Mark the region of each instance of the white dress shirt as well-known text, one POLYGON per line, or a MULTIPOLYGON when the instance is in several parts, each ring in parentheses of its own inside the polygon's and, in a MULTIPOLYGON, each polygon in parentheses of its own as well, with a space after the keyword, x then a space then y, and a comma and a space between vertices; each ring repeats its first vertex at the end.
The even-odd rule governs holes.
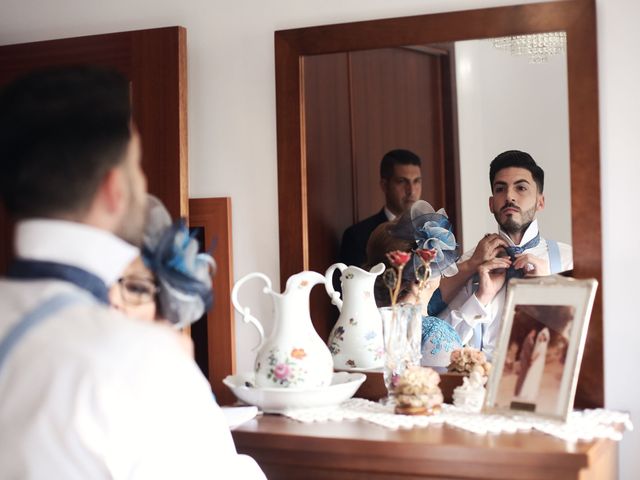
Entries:
MULTIPOLYGON (((132 320, 97 302, 74 304, 50 316, 27 333, 11 351, 0 371, 0 479, 56 479, 203 479, 224 478, 261 479, 265 476, 252 458, 237 453, 223 413, 213 399, 209 384, 181 345, 174 331, 161 325, 132 320)), ((35 220, 17 224, 17 252, 20 257, 73 264, 99 276, 107 283, 113 283, 136 253, 136 249, 104 231, 68 222, 35 220)), ((22 280, 0 279, 0 338, 20 319, 44 300, 62 292, 85 292, 73 284, 56 280, 22 280)))
MULTIPOLYGON (((498 340, 506 295, 506 285, 504 285, 488 305, 482 305, 475 295, 475 290, 472 277, 448 305, 441 315, 443 319, 447 320, 459 334, 463 344, 469 344, 477 333, 474 330, 479 323, 485 324, 482 336, 482 349, 490 360, 498 340)), ((516 245, 504 231, 500 230, 499 234, 512 246, 522 246, 531 240, 539 233, 537 220, 534 220, 525 232, 520 244, 516 245)), ((567 244, 557 242, 560 254, 561 264, 561 272, 573 269, 572 252, 572 247, 567 244)), ((525 251, 549 262, 548 244, 544 238, 540 237, 539 245, 525 251)), ((468 259, 474 254, 475 248, 462 255, 460 262, 468 259)))
POLYGON ((388 207, 385 205, 383 210, 388 220, 389 221, 393 221, 397 217, 394 213, 390 211, 388 207))

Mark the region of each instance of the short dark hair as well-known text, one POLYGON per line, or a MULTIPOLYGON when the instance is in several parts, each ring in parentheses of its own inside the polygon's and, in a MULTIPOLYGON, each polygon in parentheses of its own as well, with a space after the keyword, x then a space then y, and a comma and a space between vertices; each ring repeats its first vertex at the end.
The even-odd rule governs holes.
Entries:
POLYGON ((131 113, 128 81, 117 72, 99 67, 77 66, 42 70, 28 74, 11 83, 0 91, 0 195, 10 213, 17 217, 55 217, 61 214, 78 213, 89 207, 99 185, 107 171, 122 162, 131 134, 130 129, 131 113))
POLYGON ((494 158, 490 165, 490 172, 489 172, 491 188, 493 192, 493 185, 497 172, 503 169, 511 167, 524 168, 530 172, 537 186, 540 193, 542 193, 544 188, 544 172, 542 168, 538 166, 530 154, 517 150, 510 150, 502 153, 494 158))
POLYGON ((395 165, 415 165, 419 167, 421 166, 421 159, 414 153, 408 150, 402 149, 395 149, 386 153, 383 157, 380 166, 380 179, 390 179, 393 175, 395 165))

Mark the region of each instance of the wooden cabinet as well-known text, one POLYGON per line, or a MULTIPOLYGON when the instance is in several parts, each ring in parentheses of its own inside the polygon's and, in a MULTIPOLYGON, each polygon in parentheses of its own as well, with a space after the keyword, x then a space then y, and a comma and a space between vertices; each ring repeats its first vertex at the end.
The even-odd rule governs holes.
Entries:
POLYGON ((277 415, 264 415, 239 427, 232 432, 238 451, 252 456, 259 463, 270 480, 359 479, 510 479, 580 480, 593 479, 617 479, 617 443, 608 439, 573 444, 538 432, 494 435, 477 435, 447 426, 392 430, 362 421, 329 422, 305 424, 277 415))

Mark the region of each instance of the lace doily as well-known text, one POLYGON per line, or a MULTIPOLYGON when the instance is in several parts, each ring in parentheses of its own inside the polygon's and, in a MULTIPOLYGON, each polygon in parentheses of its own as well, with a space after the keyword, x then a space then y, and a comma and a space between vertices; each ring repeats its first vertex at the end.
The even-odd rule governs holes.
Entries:
POLYGON ((601 409, 597 409, 571 412, 566 422, 549 419, 526 414, 510 416, 494 414, 484 414, 468 412, 452 405, 442 404, 442 413, 431 416, 410 416, 394 414, 393 407, 358 398, 353 398, 337 406, 290 410, 284 411, 283 415, 304 423, 361 419, 391 429, 422 427, 445 424, 478 434, 523 432, 536 430, 567 441, 590 441, 597 438, 607 438, 618 441, 622 438, 621 424, 628 430, 634 430, 629 414, 601 409))

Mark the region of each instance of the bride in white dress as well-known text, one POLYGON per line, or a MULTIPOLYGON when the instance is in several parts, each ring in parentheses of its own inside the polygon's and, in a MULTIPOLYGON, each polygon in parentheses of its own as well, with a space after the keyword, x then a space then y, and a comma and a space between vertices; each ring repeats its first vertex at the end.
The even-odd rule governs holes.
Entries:
POLYGON ((545 367, 547 348, 549 343, 550 335, 549 329, 545 327, 537 334, 535 344, 533 349, 529 368, 527 372, 519 394, 516 398, 519 401, 530 403, 535 403, 537 399, 543 373, 545 367))

